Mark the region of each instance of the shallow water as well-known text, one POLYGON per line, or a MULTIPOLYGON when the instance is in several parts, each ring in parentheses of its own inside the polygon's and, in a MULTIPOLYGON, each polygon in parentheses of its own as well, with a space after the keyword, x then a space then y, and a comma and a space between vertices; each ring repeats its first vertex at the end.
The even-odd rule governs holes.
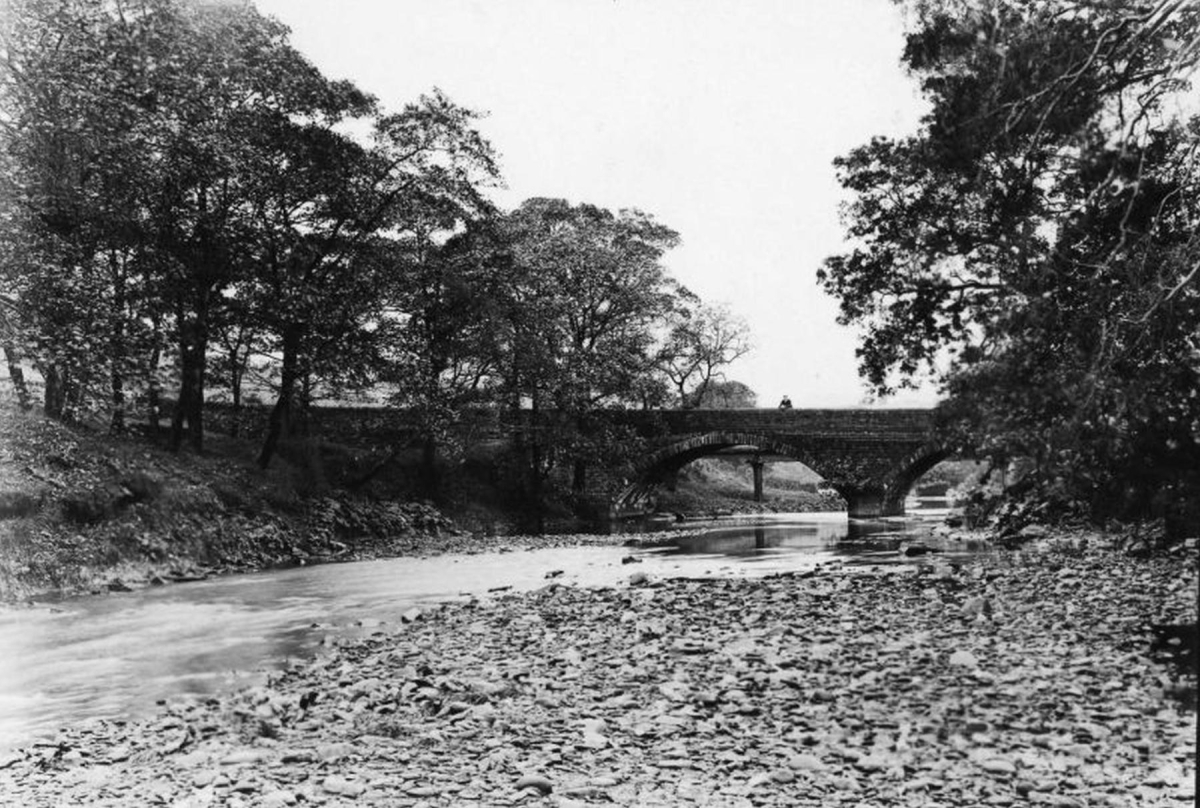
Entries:
MULTIPOLYGON (((59 602, 52 607, 0 612, 0 749, 27 743, 63 724, 91 717, 127 718, 150 714, 157 700, 188 693, 203 694, 248 681, 295 658, 311 656, 326 637, 369 632, 382 624, 396 623, 410 608, 497 589, 528 590, 547 585, 549 575, 557 582, 585 586, 615 585, 638 571, 661 577, 752 576, 810 569, 825 562, 886 564, 922 562, 896 551, 898 544, 945 511, 908 519, 849 523, 844 514, 793 514, 685 524, 686 529, 706 528, 701 535, 680 538, 676 546, 651 548, 581 547, 356 562, 235 576, 59 602)), ((952 559, 974 548, 947 545, 940 557, 952 559)))

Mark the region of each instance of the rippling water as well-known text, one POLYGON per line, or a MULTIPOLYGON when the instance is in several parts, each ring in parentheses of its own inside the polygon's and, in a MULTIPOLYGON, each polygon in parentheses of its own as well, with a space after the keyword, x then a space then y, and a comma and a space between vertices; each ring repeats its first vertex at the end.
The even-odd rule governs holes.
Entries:
MULTIPOLYGON (((326 636, 368 632, 381 624, 394 623, 411 607, 505 587, 518 591, 544 586, 551 572, 559 582, 585 586, 613 585, 639 570, 654 576, 750 576, 805 569, 840 559, 850 563, 913 563, 895 546, 919 525, 920 519, 850 524, 843 514, 797 514, 715 522, 700 535, 680 539, 676 546, 647 549, 582 547, 332 564, 260 574, 242 575, 60 602, 49 608, 0 612, 0 749, 24 743, 62 724, 90 717, 134 717, 151 713, 157 700, 187 693, 207 693, 248 680, 258 672, 313 653, 326 636), (632 554, 640 563, 622 563, 632 554)), ((948 555, 971 551, 965 547, 946 547, 948 555)))

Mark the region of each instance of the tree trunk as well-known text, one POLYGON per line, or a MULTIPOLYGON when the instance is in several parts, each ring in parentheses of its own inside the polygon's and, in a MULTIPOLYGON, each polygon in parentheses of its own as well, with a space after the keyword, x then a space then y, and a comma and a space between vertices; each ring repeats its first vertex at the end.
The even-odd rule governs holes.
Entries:
POLYGON ((438 442, 436 436, 430 435, 425 438, 422 447, 422 457, 420 482, 422 490, 427 497, 437 502, 440 494, 440 481, 437 468, 438 442))
POLYGON ((109 430, 111 434, 122 434, 125 430, 125 394, 123 380, 123 375, 120 370, 120 365, 114 361, 110 369, 111 407, 112 407, 109 430))
POLYGON ((229 431, 231 437, 238 437, 240 433, 240 420, 242 416, 242 385, 245 372, 245 365, 239 354, 240 347, 236 342, 229 352, 229 378, 232 401, 232 413, 229 431))
POLYGON ((155 441, 159 438, 160 422, 161 393, 158 383, 158 368, 161 357, 161 350, 157 342, 158 332, 158 326, 156 322, 155 327, 155 346, 151 352, 148 365, 147 382, 147 422, 150 432, 151 439, 155 441))
POLYGON ((530 450, 532 473, 532 504, 534 509, 535 525, 535 534, 542 535, 545 531, 545 519, 543 498, 544 494, 544 479, 542 469, 543 458, 542 443, 538 430, 539 398, 536 391, 532 394, 531 409, 531 429, 533 433, 533 438, 530 450))
POLYGON ((305 372, 299 376, 299 388, 298 402, 299 406, 295 408, 292 426, 294 432, 306 438, 310 436, 310 428, 309 415, 311 411, 313 383, 311 372, 305 372))
POLYGON ((72 421, 81 399, 79 384, 74 380, 70 371, 56 365, 50 365, 42 370, 45 387, 43 410, 47 416, 66 423, 72 421))
POLYGON ((293 414, 295 390, 298 379, 299 352, 301 331, 298 325, 290 324, 284 327, 282 343, 282 365, 279 395, 270 415, 267 434, 257 462, 262 469, 267 468, 278 447, 281 436, 289 430, 293 414))
POLYGON ((31 398, 21 365, 21 354, 12 344, 4 344, 3 349, 10 379, 17 397, 19 407, 23 411, 29 411, 32 407, 31 398))
POLYGON ((679 408, 683 410, 692 409, 689 396, 687 395, 684 381, 680 381, 676 383, 677 391, 679 399, 679 408))
POLYGON ((231 437, 238 437, 240 433, 240 420, 242 411, 241 394, 241 384, 240 375, 235 371, 232 376, 231 381, 232 409, 231 422, 229 432, 231 437))
POLYGON ((159 368, 161 360, 162 346, 162 326, 161 317, 156 313, 151 313, 151 349, 147 358, 144 374, 146 382, 146 418, 150 439, 156 443, 160 437, 161 391, 159 384, 159 368))
POLYGON ((171 447, 177 452, 183 444, 185 421, 190 445, 198 453, 203 450, 203 415, 205 367, 207 346, 207 306, 202 302, 190 316, 182 316, 179 328, 179 340, 181 361, 180 391, 172 424, 171 447))
MULTIPOLYGON (((587 481, 587 470, 588 464, 585 458, 577 456, 573 461, 572 476, 572 491, 576 494, 580 494, 585 490, 587 481)), ((582 446, 586 446, 590 444, 587 434, 588 417, 582 413, 577 413, 574 419, 574 428, 576 435, 576 451, 582 446)))
POLYGON ((75 376, 67 374, 67 382, 64 386, 63 421, 67 423, 76 422, 80 413, 83 409, 85 385, 80 382, 75 376))
POLYGON ((126 400, 124 386, 124 368, 126 360, 125 323, 126 296, 124 274, 117 255, 114 250, 109 256, 110 274, 113 287, 113 299, 110 313, 111 323, 109 354, 110 372, 110 398, 111 408, 110 433, 119 434, 125 431, 125 416, 126 400))
POLYGON ((53 365, 49 365, 41 368, 44 381, 44 388, 43 411, 45 415, 58 421, 63 418, 65 403, 65 395, 64 391, 65 385, 64 373, 60 371, 58 367, 53 365))

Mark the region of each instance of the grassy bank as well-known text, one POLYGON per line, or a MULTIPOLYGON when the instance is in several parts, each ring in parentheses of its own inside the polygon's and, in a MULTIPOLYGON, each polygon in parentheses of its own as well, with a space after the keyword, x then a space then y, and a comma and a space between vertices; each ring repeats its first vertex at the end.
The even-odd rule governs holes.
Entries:
POLYGON ((820 476, 801 464, 786 462, 770 463, 764 468, 763 500, 755 503, 751 468, 743 458, 709 458, 694 461, 681 469, 672 488, 659 489, 657 503, 658 510, 689 515, 703 515, 715 512, 749 513, 764 512, 804 512, 845 510, 845 502, 835 491, 819 488, 820 476))
POLYGON ((255 444, 209 432, 205 454, 172 453, 144 435, 110 436, 83 426, 71 428, 0 401, 0 600, 11 601, 48 592, 78 593, 194 578, 216 573, 331 560, 398 554, 441 542, 461 542, 465 535, 428 504, 385 498, 368 487, 351 493, 344 482, 362 474, 370 459, 337 448, 305 443, 288 446, 265 472, 254 465, 255 444))
POLYGON ((458 465, 442 467, 440 501, 436 507, 422 497, 420 449, 394 453, 387 447, 369 452, 316 440, 285 441, 267 471, 257 467, 258 442, 208 430, 204 453, 168 451, 164 436, 154 439, 142 430, 112 437, 99 425, 65 426, 36 412, 22 413, 0 389, 0 603, 138 587, 272 567, 395 556, 618 541, 614 538, 571 534, 580 525, 564 502, 550 508, 547 521, 560 535, 537 537, 521 534, 519 527, 527 522, 515 496, 505 491, 496 468, 496 450, 478 451, 458 465))

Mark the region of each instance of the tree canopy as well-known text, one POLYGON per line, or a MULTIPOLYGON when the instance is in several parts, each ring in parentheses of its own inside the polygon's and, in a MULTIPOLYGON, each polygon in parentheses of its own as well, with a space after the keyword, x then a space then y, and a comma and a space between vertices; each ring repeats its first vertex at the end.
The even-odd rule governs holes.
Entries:
POLYGON ((415 411, 430 454, 467 406, 531 406, 559 412, 577 428, 545 452, 583 462, 601 450, 577 429, 597 409, 665 403, 664 355, 692 358, 686 388, 696 398, 742 348, 707 347, 701 323, 738 324, 730 313, 706 308, 671 277, 662 260, 680 236, 648 213, 535 197, 512 211, 498 210, 487 195, 501 180, 495 151, 479 129, 480 114, 457 105, 438 89, 392 109, 351 83, 329 79, 290 44, 287 28, 246 1, 213 3, 182 0, 0 0, 0 341, 14 384, 23 385, 22 363, 30 363, 44 384, 45 413, 67 421, 106 414, 112 432, 126 431, 139 410, 157 435, 160 404, 172 398, 170 443, 202 451, 207 396, 226 392, 240 408, 247 388, 274 402, 258 460, 265 467, 315 398, 369 396, 415 411), (689 343, 665 332, 684 310, 693 312, 689 343))
POLYGON ((1096 0, 998 0, 986 3, 912 3, 904 61, 931 105, 918 134, 902 139, 877 138, 836 161, 843 185, 855 194, 843 212, 852 249, 827 259, 818 279, 840 301, 842 322, 862 326, 861 373, 881 394, 912 383, 924 371, 940 379, 947 397, 946 415, 963 444, 1001 460, 1021 455, 1036 462, 1033 482, 1042 497, 1095 517, 1160 515, 1178 520, 1193 512, 1200 427, 1200 232, 1197 110, 1188 106, 1187 82, 1200 58, 1200 9, 1183 2, 1113 3, 1096 0))

